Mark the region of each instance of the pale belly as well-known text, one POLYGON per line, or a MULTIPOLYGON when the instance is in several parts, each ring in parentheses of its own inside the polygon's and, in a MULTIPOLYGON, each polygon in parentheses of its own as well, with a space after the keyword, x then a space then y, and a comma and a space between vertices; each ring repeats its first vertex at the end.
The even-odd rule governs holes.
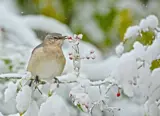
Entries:
POLYGON ((33 72, 33 75, 36 76, 37 76, 41 79, 51 79, 57 76, 61 75, 62 72, 64 67, 62 63, 57 63, 56 61, 48 62, 44 61, 46 62, 40 62, 38 66, 37 65, 33 72))

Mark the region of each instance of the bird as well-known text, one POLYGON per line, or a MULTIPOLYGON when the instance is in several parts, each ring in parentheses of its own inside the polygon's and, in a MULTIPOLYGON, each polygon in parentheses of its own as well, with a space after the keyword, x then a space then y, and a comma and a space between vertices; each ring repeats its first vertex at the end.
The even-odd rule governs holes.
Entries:
MULTIPOLYGON (((27 71, 31 73, 33 79, 37 84, 41 79, 43 80, 50 81, 57 76, 60 76, 62 73, 64 69, 66 62, 65 56, 64 56, 62 48, 63 43, 66 38, 66 36, 62 36, 62 34, 58 33, 48 33, 45 37, 42 43, 35 47, 32 51, 31 56, 28 63, 27 70, 27 71)), ((32 84, 32 80, 29 85, 31 86, 32 84)))

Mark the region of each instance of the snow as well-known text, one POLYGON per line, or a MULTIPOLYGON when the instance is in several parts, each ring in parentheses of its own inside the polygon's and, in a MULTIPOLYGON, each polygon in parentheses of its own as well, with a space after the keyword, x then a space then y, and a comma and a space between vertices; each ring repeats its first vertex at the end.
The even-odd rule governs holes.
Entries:
POLYGON ((4 116, 3 115, 0 111, 0 116, 4 116))
POLYGON ((125 34, 124 39, 127 39, 138 36, 139 34, 140 36, 140 27, 138 25, 129 27, 128 28, 125 34))
POLYGON ((136 41, 136 43, 135 41, 133 45, 134 51, 133 52, 135 53, 133 53, 136 58, 139 58, 144 59, 145 55, 145 48, 140 42, 136 41))
POLYGON ((117 101, 113 102, 112 106, 115 106, 121 108, 121 110, 116 112, 115 111, 115 116, 145 116, 144 113, 143 106, 141 106, 127 100, 119 100, 121 101, 117 101))
MULTIPOLYGON (((76 110, 70 107, 74 105, 76 106, 79 104, 84 112, 88 112, 88 108, 98 100, 106 100, 108 106, 120 107, 122 109, 114 114, 117 116, 127 116, 125 115, 136 116, 150 115, 156 116, 160 116, 159 110, 155 103, 160 97, 159 80, 160 70, 159 68, 155 69, 151 72, 150 70, 151 62, 160 56, 160 44, 159 31, 154 34, 156 35, 152 45, 146 46, 137 41, 133 43, 133 48, 130 52, 124 53, 124 47, 122 42, 115 48, 117 56, 111 56, 107 59, 103 59, 100 51, 94 46, 81 40, 79 43, 80 55, 89 57, 87 52, 91 50, 95 52, 95 59, 86 60, 82 60, 81 65, 78 62, 75 66, 80 68, 80 74, 78 78, 73 72, 73 62, 68 57, 68 52, 72 51, 72 47, 68 41, 65 41, 63 48, 64 53, 67 60, 67 64, 63 73, 64 75, 56 77, 65 84, 60 84, 60 88, 57 88, 56 84, 51 82, 38 86, 42 94, 37 90, 33 89, 26 85, 24 86, 23 80, 19 80, 15 85, 12 81, 8 83, 0 85, 0 110, 3 114, 11 116, 19 116, 21 112, 25 116, 65 116, 63 115, 70 116, 71 112, 76 112, 76 110), (113 83, 114 78, 122 90, 121 97, 117 98, 116 96, 117 90, 117 86, 109 90, 108 94, 104 93, 112 85, 102 83, 107 80, 113 83), (144 106, 146 102, 148 106, 149 112, 146 112, 144 106), (53 90, 53 94, 48 96, 49 90, 53 90), (17 86, 21 89, 17 93, 17 86), (68 99, 69 103, 63 101, 68 99), (20 87, 19 82, 22 84, 22 88, 20 87), (72 99, 73 104, 69 104, 72 99), (67 97, 70 92, 70 98, 67 97), (74 81, 74 83, 70 83, 70 81, 74 81), (105 94, 107 97, 104 99, 105 94)), ((21 68, 28 63, 26 63, 33 47, 34 47, 40 43, 32 29, 45 31, 46 32, 58 32, 67 35, 73 36, 73 34, 67 26, 54 19, 49 18, 41 15, 33 16, 34 15, 20 16, 14 12, 10 11, 8 7, 2 5, 0 8, 1 17, 0 18, 0 27, 4 27, 6 30, 6 38, 4 38, 2 30, 0 33, 0 43, 4 43, 4 50, 1 50, 1 57, 7 59, 11 60, 11 65, 13 65, 13 71, 18 73, 0 74, 0 78, 3 80, 4 78, 13 79, 27 78, 31 77, 30 73, 19 73, 22 72, 21 68), (24 63, 23 65, 19 65, 20 63, 24 63)), ((125 39, 131 39, 140 35, 142 31, 147 31, 151 28, 154 32, 158 25, 158 18, 154 15, 149 15, 149 16, 141 20, 139 24, 128 28, 125 35, 125 39)), ((83 27, 85 31, 93 40, 97 42, 102 40, 103 34, 94 21, 89 18, 84 12, 78 16, 78 20, 83 15, 90 23, 85 22, 83 27)), ((88 9, 90 16, 94 10, 91 4, 86 4, 84 9, 88 9)), ((8 67, 4 67, 5 63, 0 59, 1 68, 0 66, 1 72, 7 72, 8 67)), ((82 38, 82 33, 77 37, 82 38)), ((95 114, 100 115, 97 110, 95 114)), ((81 6, 77 6, 81 10, 81 6)), ((73 114, 77 116, 77 113, 73 114)))
POLYGON ((141 20, 139 25, 142 31, 147 32, 149 30, 148 27, 147 23, 148 23, 146 19, 143 19, 141 20))
POLYGON ((15 98, 17 89, 17 85, 12 82, 11 81, 8 85, 8 87, 5 91, 4 96, 5 94, 5 102, 6 102, 12 98, 15 98))
POLYGON ((157 58, 160 53, 159 48, 160 50, 160 39, 155 39, 153 42, 153 44, 149 46, 148 47, 145 54, 145 60, 149 63, 150 63, 157 58))
POLYGON ((16 73, 10 73, 4 74, 0 74, 0 78, 14 78, 12 79, 17 78, 22 78, 23 77, 24 78, 31 77, 31 73, 30 72, 26 72, 24 73, 18 73, 20 74, 16 73))
POLYGON ((150 109, 149 110, 149 116, 159 116, 160 115, 160 111, 155 103, 149 106, 150 109))
POLYGON ((159 22, 157 17, 154 15, 150 15, 145 18, 147 19, 143 19, 141 20, 139 25, 142 31, 143 30, 145 32, 149 30, 149 28, 153 29, 157 28, 158 24, 158 22, 159 22))
POLYGON ((147 26, 153 29, 157 27, 158 26, 158 22, 159 22, 157 17, 154 15, 149 15, 149 17, 148 15, 146 19, 148 23, 148 24, 145 25, 149 25, 147 26))
POLYGON ((132 55, 131 53, 125 53, 121 56, 120 60, 115 68, 112 73, 112 76, 122 84, 122 88, 123 88, 125 94, 130 97, 133 97, 133 89, 131 84, 129 84, 130 80, 132 83, 135 76, 136 78, 138 75, 136 60, 132 55))
POLYGON ((12 114, 7 116, 20 116, 20 114, 18 112, 17 114, 12 114))
POLYGON ((0 12, 2 15, 0 18, 0 27, 1 27, 5 28, 6 32, 10 34, 10 38, 7 39, 12 39, 9 41, 14 41, 17 43, 19 42, 24 45, 26 45, 30 47, 36 46, 35 45, 35 44, 40 42, 36 37, 35 33, 26 26, 28 25, 26 25, 22 22, 20 17, 15 14, 11 12, 6 8, 2 6, 0 6, 0 12), (14 38, 14 40, 13 39, 11 36, 15 37, 14 38), (16 30, 15 28, 16 26, 16 30), (24 31, 21 31, 22 30, 24 31), (21 39, 22 38, 24 39, 21 39))
POLYGON ((119 57, 120 56, 123 54, 124 50, 124 48, 123 43, 120 43, 116 48, 116 53, 119 57))
POLYGON ((30 87, 26 85, 27 86, 22 87, 22 91, 19 91, 16 97, 16 101, 17 105, 16 103, 17 110, 21 113, 25 112, 28 108, 30 106, 31 100, 31 95, 32 91, 30 87))
POLYGON ((52 95, 52 96, 48 98, 46 102, 45 102, 41 105, 40 110, 38 116, 62 116, 66 115, 64 116, 69 116, 69 112, 67 106, 66 107, 65 103, 61 97, 55 94, 52 95))
POLYGON ((29 107, 25 113, 24 112, 24 116, 38 116, 39 109, 35 101, 32 101, 29 107))
POLYGON ((76 81, 77 79, 76 75, 73 73, 68 73, 67 75, 63 75, 59 77, 56 78, 58 79, 62 82, 65 82, 76 81))
POLYGON ((22 16, 22 20, 27 26, 28 24, 28 27, 32 29, 39 30, 47 32, 53 32, 62 33, 64 35, 72 35, 72 33, 68 27, 64 24, 63 24, 56 20, 52 18, 51 18, 41 15, 35 16, 37 15, 28 15, 23 17, 22 16))

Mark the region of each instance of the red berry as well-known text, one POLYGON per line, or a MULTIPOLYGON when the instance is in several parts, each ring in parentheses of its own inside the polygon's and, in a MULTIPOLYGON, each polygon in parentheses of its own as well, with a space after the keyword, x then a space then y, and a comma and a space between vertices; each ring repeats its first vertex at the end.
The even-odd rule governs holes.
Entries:
POLYGON ((71 35, 69 38, 68 36, 68 40, 72 40, 72 39, 71 35))
POLYGON ((72 58, 74 57, 69 57, 70 60, 74 59, 72 58))
POLYGON ((120 92, 118 92, 117 95, 117 97, 120 97, 120 92))

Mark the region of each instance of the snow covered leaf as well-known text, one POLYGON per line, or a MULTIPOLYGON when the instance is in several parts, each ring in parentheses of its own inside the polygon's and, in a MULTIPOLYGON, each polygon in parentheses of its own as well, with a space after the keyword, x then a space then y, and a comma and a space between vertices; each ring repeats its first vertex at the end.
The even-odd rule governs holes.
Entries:
POLYGON ((35 101, 32 101, 32 102, 27 110, 23 115, 26 116, 38 116, 39 109, 35 101))
POLYGON ((131 83, 135 83, 136 85, 136 78, 138 77, 138 73, 136 60, 132 53, 127 53, 123 54, 120 58, 120 60, 115 69, 113 70, 111 75, 121 84, 123 89, 124 89, 125 94, 131 97, 133 96, 133 88, 131 83))
POLYGON ((15 97, 16 97, 17 85, 12 82, 10 82, 9 84, 8 82, 8 87, 5 91, 4 93, 5 97, 5 102, 6 102, 11 99, 15 97))
POLYGON ((131 26, 133 27, 129 27, 126 32, 124 38, 124 39, 128 39, 134 37, 138 37, 136 36, 140 35, 140 27, 138 26, 131 26))
POLYGON ((38 116, 69 116, 69 112, 67 107, 65 103, 61 97, 59 95, 53 94, 52 96, 48 98, 46 102, 45 102, 40 106, 40 110, 38 116))
POLYGON ((32 91, 30 87, 26 85, 27 86, 22 87, 22 90, 18 92, 17 96, 16 97, 16 101, 17 105, 16 103, 17 110, 21 113, 24 113, 28 108, 30 104, 31 100, 31 97, 32 91))
POLYGON ((140 22, 139 27, 140 25, 141 30, 145 32, 149 30, 148 27, 148 25, 146 25, 147 21, 146 19, 142 19, 140 22))
POLYGON ((153 29, 157 28, 158 24, 158 18, 154 15, 150 15, 144 19, 141 20, 139 25, 142 31, 147 32, 145 31, 149 31, 149 28, 153 29))

